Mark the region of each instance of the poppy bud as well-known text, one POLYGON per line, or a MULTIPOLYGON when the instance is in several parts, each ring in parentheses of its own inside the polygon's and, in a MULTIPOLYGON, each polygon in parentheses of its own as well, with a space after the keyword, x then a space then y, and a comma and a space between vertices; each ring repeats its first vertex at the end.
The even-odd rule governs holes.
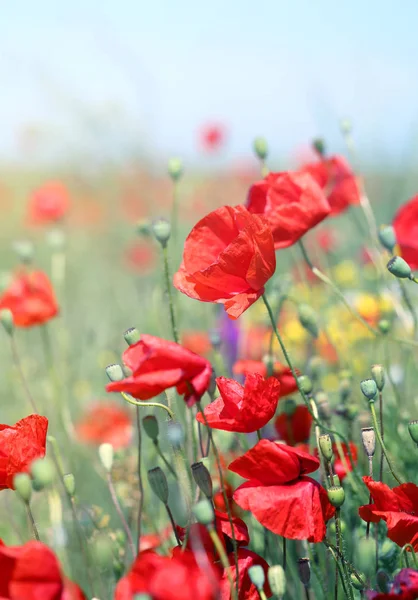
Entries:
POLYGON ((113 365, 108 365, 105 370, 108 377, 111 382, 120 381, 124 378, 124 374, 122 368, 119 364, 111 364, 113 365))
POLYGON ((251 581, 258 591, 263 590, 265 582, 265 573, 263 567, 260 565, 254 565, 248 569, 248 574, 251 581))
POLYGON ((31 264, 34 254, 34 248, 32 242, 26 240, 22 240, 14 243, 14 249, 20 261, 25 264, 31 264))
POLYGON ((300 580, 305 587, 309 586, 311 573, 310 562, 309 558, 301 558, 299 559, 298 560, 298 571, 300 580))
POLYGON ((382 569, 377 570, 376 579, 376 583, 379 591, 383 593, 383 594, 387 594, 389 592, 390 586, 390 578, 388 574, 382 569))
POLYGON ((398 278, 411 278, 412 276, 411 268, 405 260, 399 256, 395 256, 391 258, 387 264, 387 268, 389 272, 393 275, 398 278))
POLYGON ((312 145, 313 148, 322 158, 325 154, 325 143, 323 139, 321 138, 317 138, 313 140, 312 145))
POLYGON ((112 567, 113 561, 113 544, 111 540, 108 536, 104 534, 100 534, 97 538, 93 540, 91 551, 93 560, 95 565, 96 563, 101 570, 106 570, 112 567))
POLYGON ((377 394, 377 387, 376 382, 372 379, 366 379, 362 381, 361 380, 360 387, 362 392, 365 397, 370 401, 374 401, 375 398, 377 394))
POLYGON ((379 240, 382 246, 390 252, 392 253, 394 248, 396 244, 396 238, 394 228, 391 226, 380 226, 378 233, 379 240))
POLYGON ((345 494, 344 489, 340 486, 335 486, 331 487, 327 490, 328 498, 330 502, 334 507, 339 508, 343 505, 345 498, 345 494))
POLYGON ((288 416, 290 417, 295 413, 297 406, 295 400, 291 398, 286 398, 282 403, 283 412, 288 416))
POLYGON ((164 249, 167 245, 167 243, 170 238, 171 234, 171 224, 167 219, 163 218, 159 218, 154 221, 152 225, 152 230, 155 238, 161 245, 164 249))
POLYGON ((382 391, 384 387, 385 383, 385 376, 384 369, 382 365, 376 364, 371 367, 371 373, 374 380, 379 391, 382 391))
POLYGON ((70 474, 65 474, 63 478, 65 488, 70 497, 74 496, 75 492, 75 479, 73 473, 68 473, 70 474))
POLYGON ((28 504, 30 500, 32 492, 32 487, 31 480, 28 474, 24 473, 19 473, 14 476, 13 481, 13 485, 16 492, 25 503, 28 504))
POLYGON ((311 378, 314 382, 318 380, 321 374, 322 369, 323 365, 323 361, 320 357, 316 356, 313 356, 309 362, 308 367, 308 371, 311 378))
POLYGON ((320 391, 315 394, 315 401, 317 405, 320 417, 326 419, 330 419, 332 415, 331 407, 329 401, 328 396, 325 391, 320 391))
POLYGON ((0 321, 5 330, 8 335, 13 335, 14 329, 14 321, 12 312, 8 309, 4 309, 0 310, 0 321))
POLYGON ((361 432, 361 436, 364 450, 366 454, 369 458, 374 456, 375 452, 376 444, 376 437, 374 429, 375 428, 369 427, 365 428, 362 428, 361 432))
MULTIPOLYGON (((344 520, 340 519, 340 531, 343 536, 347 528, 346 522, 344 520)), ((332 520, 329 524, 329 531, 334 534, 336 533, 336 527, 335 520, 332 520)), ((335 476, 334 479, 337 478, 339 479, 338 476, 335 476)))
POLYGON ((214 522, 215 516, 212 504, 209 500, 205 499, 198 502, 193 508, 193 512, 198 522, 203 525, 208 526, 214 522))
POLYGON ((331 438, 329 434, 324 434, 319 436, 319 444, 322 455, 327 462, 331 462, 333 455, 332 442, 331 438))
POLYGON ((167 430, 167 438, 174 448, 180 448, 184 441, 184 432, 181 424, 177 422, 172 422, 172 421, 168 423, 167 430))
POLYGON ((157 441, 159 434, 159 425, 157 420, 154 415, 149 415, 144 417, 142 421, 143 426, 145 432, 149 438, 155 442, 157 441))
POLYGON ((167 505, 168 501, 168 486, 166 477, 164 473, 160 467, 156 467, 148 471, 148 479, 151 489, 160 500, 163 504, 167 505))
POLYGON ((298 304, 298 317, 301 324, 315 339, 319 336, 319 331, 316 312, 307 304, 298 304))
POLYGON ((340 479, 338 475, 334 473, 332 479, 332 481, 330 475, 327 476, 328 485, 331 487, 333 486, 338 487, 341 485, 340 479))
POLYGON ((100 460, 105 470, 109 473, 111 472, 113 464, 114 452, 113 446, 109 443, 103 443, 98 447, 98 452, 100 460))
POLYGON ((281 600, 286 592, 286 578, 284 570, 281 565, 273 565, 268 570, 268 580, 272 593, 277 596, 281 600))
POLYGON ((384 335, 385 335, 389 332, 391 327, 390 323, 387 319, 383 319, 379 321, 377 325, 380 332, 384 335))
POLYGON ((297 378, 297 380, 299 387, 303 392, 303 393, 307 395, 311 394, 312 390, 313 390, 313 386, 312 382, 308 376, 302 375, 297 378))
MULTIPOLYGON (((351 585, 357 590, 362 590, 364 589, 364 585, 363 584, 357 577, 354 573, 351 573, 350 579, 351 581, 351 585)), ((360 573, 359 572, 359 576, 364 580, 365 578, 364 574, 360 573)))
POLYGON ((45 488, 53 482, 55 478, 55 467, 53 463, 49 458, 46 457, 35 460, 30 467, 30 471, 34 481, 37 484, 38 490, 45 488))
POLYGON ((340 397, 342 402, 346 402, 351 392, 351 383, 349 379, 344 379, 340 381, 339 387, 339 391, 340 397))
POLYGON ((183 172, 183 167, 181 159, 177 158, 170 158, 168 162, 168 173, 170 177, 173 181, 177 181, 181 176, 183 172))
POLYGON ((130 346, 136 344, 140 339, 140 334, 137 328, 133 327, 131 328, 130 328, 124 332, 124 338, 128 345, 130 346))
POLYGON ((346 410, 346 416, 350 421, 354 421, 356 418, 359 412, 358 408, 355 404, 351 403, 347 405, 346 410))
POLYGON ((136 231, 137 235, 146 237, 150 235, 151 233, 149 220, 141 220, 137 222, 136 227, 136 231))
POLYGON ((253 148, 255 153, 260 160, 265 160, 268 154, 268 145, 266 140, 262 137, 256 137, 253 143, 253 148))
POLYGON ((195 482, 204 495, 209 499, 211 499, 213 494, 213 486, 211 477, 209 472, 205 465, 201 462, 197 462, 191 465, 192 473, 195 482))
POLYGON ((418 445, 418 420, 413 420, 415 421, 410 421, 408 424, 408 428, 410 436, 414 442, 418 445))

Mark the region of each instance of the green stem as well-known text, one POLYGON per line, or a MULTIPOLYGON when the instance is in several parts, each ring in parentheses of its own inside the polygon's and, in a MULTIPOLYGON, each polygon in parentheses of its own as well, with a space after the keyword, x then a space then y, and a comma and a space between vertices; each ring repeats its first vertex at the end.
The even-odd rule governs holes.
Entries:
POLYGON ((177 479, 177 474, 176 472, 170 463, 166 458, 163 453, 158 442, 159 441, 155 439, 154 444, 158 454, 163 461, 168 470, 170 471, 173 476, 177 479))
MULTIPOLYGON (((380 428, 382 440, 384 443, 384 429, 383 408, 383 395, 381 391, 379 393, 379 408, 380 428)), ((384 456, 382 451, 380 456, 379 477, 379 481, 382 482, 383 480, 383 462, 384 456)))
POLYGON ((173 237, 174 242, 178 241, 177 240, 178 228, 178 216, 179 194, 179 189, 178 180, 174 178, 173 182, 172 207, 171 217, 171 221, 173 237))
POLYGON ((138 407, 155 407, 164 409, 169 415, 171 420, 174 420, 174 414, 169 407, 161 403, 146 401, 137 401, 132 398, 124 392, 120 392, 125 401, 129 402, 128 403, 138 407))
POLYGON ((123 513, 123 511, 116 493, 112 479, 109 472, 107 475, 107 481, 109 490, 113 504, 120 519, 123 528, 126 534, 128 542, 129 547, 134 559, 136 555, 135 547, 130 529, 123 513))
POLYGON ((259 441, 262 440, 262 436, 261 431, 259 428, 256 432, 257 433, 257 437, 259 441))
POLYGON ((369 404, 373 422, 373 426, 375 430, 382 451, 386 459, 389 468, 395 480, 401 485, 403 481, 399 478, 394 470, 392 463, 387 451, 378 425, 374 401, 370 401, 369 404))
POLYGON ((27 397, 32 409, 35 414, 39 414, 35 401, 30 391, 22 366, 16 344, 13 334, 10 337, 10 341, 12 357, 20 378, 27 397))
POLYGON ((165 503, 165 507, 175 536, 177 544, 180 548, 182 544, 177 531, 177 527, 171 510, 167 503, 166 505, 165 503))
MULTIPOLYGON (((346 593, 351 600, 353 600, 353 596, 351 582, 347 571, 347 567, 344 555, 343 541, 341 529, 340 513, 340 509, 337 507, 335 514, 336 537, 337 543, 337 552, 341 557, 343 576, 343 580, 345 583, 346 593)), ((336 585, 336 591, 338 588, 336 585)))
POLYGON ((418 570, 418 561, 413 546, 409 543, 407 544, 406 544, 402 547, 400 556, 401 562, 404 556, 406 561, 407 554, 407 550, 410 550, 414 565, 415 570, 418 570))
POLYGON ((139 497, 139 501, 137 519, 137 551, 139 554, 141 533, 142 516, 144 504, 144 488, 143 484, 141 468, 142 458, 142 437, 140 415, 140 411, 139 407, 136 407, 136 414, 137 436, 137 456, 138 464, 137 469, 138 477, 139 497))
POLYGON ((172 287, 171 283, 169 266, 167 244, 163 248, 163 253, 164 271, 166 292, 167 294, 169 306, 170 318, 172 332, 173 338, 176 343, 179 343, 179 339, 174 310, 174 306, 172 292, 172 287))
MULTIPOLYGON (((236 589, 234 585, 233 579, 231 573, 231 566, 229 562, 223 545, 214 527, 208 529, 211 539, 218 554, 225 572, 229 581, 231 596, 232 600, 238 600, 238 594, 236 589)), ((238 571, 236 571, 236 581, 238 581, 238 571)))
POLYGON ((40 537, 39 534, 34 518, 33 514, 31 510, 29 502, 25 502, 26 509, 33 533, 34 536, 37 541, 40 541, 40 537))

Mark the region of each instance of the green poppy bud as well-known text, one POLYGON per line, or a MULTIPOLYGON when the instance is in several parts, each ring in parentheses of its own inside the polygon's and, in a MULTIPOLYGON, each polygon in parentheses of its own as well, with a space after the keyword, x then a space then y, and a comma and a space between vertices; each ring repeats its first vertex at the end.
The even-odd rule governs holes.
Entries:
POLYGON ((248 574, 250 579, 253 584, 257 589, 259 591, 263 590, 265 582, 265 573, 263 567, 260 565, 254 565, 248 569, 248 574))
POLYGON ((418 445, 418 420, 413 420, 415 421, 410 421, 408 424, 408 428, 410 436, 414 442, 418 445))
POLYGON ((38 489, 42 489, 50 485, 54 480, 56 475, 55 466, 52 460, 46 457, 33 461, 30 467, 30 471, 34 481, 37 485, 38 489))
POLYGON ((399 256, 395 256, 391 258, 387 264, 387 268, 389 272, 393 275, 398 278, 411 278, 412 276, 411 268, 405 260, 399 256))
POLYGON ((64 482, 65 488, 69 496, 73 497, 75 493, 75 479, 73 473, 68 473, 70 474, 65 474, 63 478, 64 482))
POLYGON ((192 473, 195 482, 204 495, 209 499, 211 499, 213 494, 213 486, 211 476, 208 470, 205 465, 201 462, 197 462, 191 465, 192 473))
POLYGON ((361 433, 362 442, 366 455, 370 458, 374 456, 376 447, 376 436, 374 428, 370 427, 365 427, 367 428, 362 428, 361 433))
POLYGON ((268 580, 272 593, 276 596, 281 600, 286 592, 286 578, 284 570, 281 565, 272 565, 268 570, 268 580))
POLYGON ((266 140, 262 137, 256 137, 253 143, 253 148, 255 153, 260 160, 265 160, 268 154, 268 145, 266 140))
POLYGON ((331 487, 327 490, 328 498, 330 502, 334 507, 339 508, 343 505, 345 498, 345 494, 344 489, 340 486, 335 486, 331 487))
POLYGON ((304 375, 297 377, 297 381, 299 385, 299 387, 303 392, 303 393, 307 395, 311 394, 312 390, 313 390, 313 386, 312 382, 308 376, 304 375))
POLYGON ((378 233, 379 240, 382 246, 390 252, 392 253, 394 248, 396 244, 396 239, 395 232, 393 226, 380 226, 378 233))
POLYGON ((391 326, 390 322, 386 319, 383 319, 378 322, 378 328, 380 332, 384 335, 386 335, 390 330, 391 326))
POLYGON ((108 377, 110 381, 114 382, 116 381, 120 381, 124 379, 124 374, 122 368, 119 364, 111 364, 113 365, 108 365, 105 370, 108 377))
POLYGON ((315 394, 315 401, 317 405, 319 414, 321 418, 323 418, 327 420, 331 418, 332 412, 327 393, 321 390, 315 394))
POLYGON ((310 562, 309 558, 302 558, 298 559, 298 571, 300 580, 305 587, 308 587, 310 582, 311 573, 310 562))
POLYGON ((183 172, 183 166, 182 162, 180 158, 170 158, 168 162, 168 173, 170 177, 173 181, 177 181, 181 176, 183 172))
POLYGON ((14 243, 14 249, 20 261, 24 264, 29 264, 32 262, 34 254, 34 248, 32 242, 27 240, 23 240, 14 243))
POLYGON ((14 476, 13 481, 13 486, 16 492, 25 503, 28 504, 30 500, 32 492, 32 485, 31 480, 28 474, 24 473, 19 473, 14 476))
POLYGON ((366 379, 362 381, 361 380, 360 387, 363 394, 369 401, 373 401, 375 398, 377 394, 377 387, 376 382, 372 379, 366 379))
POLYGON ((12 312, 8 309, 4 309, 0 310, 0 321, 6 332, 9 336, 12 336, 14 331, 14 321, 12 312))
POLYGON ((164 473, 160 467, 156 467, 148 471, 148 479, 151 489, 160 500, 163 504, 167 505, 168 501, 168 496, 169 494, 167 481, 166 477, 164 473))
MULTIPOLYGON (((351 573, 350 578, 352 586, 357 590, 363 590, 365 586, 364 585, 357 577, 354 573, 351 573)), ((365 578, 364 574, 360 573, 359 573, 359 575, 364 582, 365 578)))
POLYGON ((324 434, 319 436, 319 445, 321 453, 324 458, 328 463, 332 460, 333 454, 332 442, 331 438, 329 434, 324 434))
POLYGON ((166 247, 171 235, 171 224, 167 219, 163 218, 159 218, 154 221, 152 225, 152 230, 155 238, 161 245, 164 249, 166 247))
POLYGON ((140 339, 140 334, 137 328, 133 327, 125 331, 124 336, 124 338, 128 345, 131 346, 137 343, 140 339))
POLYGON ((142 421, 143 426, 146 434, 149 438, 155 442, 158 440, 159 432, 159 427, 158 420, 153 415, 149 415, 144 417, 142 421))
POLYGON ((313 356, 310 360, 308 364, 308 369, 307 369, 312 380, 312 381, 316 382, 319 378, 321 374, 321 372, 323 368, 323 359, 317 356, 313 356))
POLYGON ((384 369, 382 365, 376 364, 371 367, 371 373, 374 380, 379 391, 382 391, 384 387, 385 383, 385 374, 384 369))
MULTIPOLYGON (((347 528, 346 522, 344 520, 340 519, 340 529, 342 536, 346 532, 347 528)), ((332 534, 336 534, 336 527, 335 520, 332 520, 329 524, 329 530, 332 534)))
POLYGON ((107 473, 110 473, 112 469, 114 456, 114 449, 111 443, 103 443, 99 446, 98 451, 99 457, 102 464, 107 473))
POLYGON ((317 314, 309 305, 305 304, 298 304, 298 317, 301 324, 315 339, 318 337, 319 333, 317 314))
POLYGON ((192 509, 198 523, 208 526, 214 522, 215 516, 212 504, 209 500, 205 499, 198 502, 192 509))
POLYGON ((323 139, 321 138, 317 138, 313 140, 312 145, 313 148, 315 152, 317 152, 322 158, 325 154, 325 143, 323 139))

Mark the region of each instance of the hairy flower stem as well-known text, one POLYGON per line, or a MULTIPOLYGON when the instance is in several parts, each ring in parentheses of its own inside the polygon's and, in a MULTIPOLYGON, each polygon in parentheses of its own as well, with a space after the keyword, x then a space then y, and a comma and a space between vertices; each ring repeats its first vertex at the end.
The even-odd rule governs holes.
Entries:
POLYGON ((153 443, 158 454, 171 474, 177 479, 177 474, 176 472, 170 463, 166 458, 164 454, 159 445, 158 440, 155 440, 153 443))
POLYGON ((133 540, 131 532, 125 517, 121 506, 118 498, 116 492, 110 473, 107 473, 107 482, 109 491, 111 496, 112 502, 120 519, 123 528, 126 534, 128 542, 129 547, 133 558, 135 558, 136 554, 135 546, 133 540))
POLYGON ((25 505, 29 521, 30 522, 33 533, 34 536, 37 541, 40 541, 40 537, 31 508, 30 507, 30 503, 25 501, 25 505))
POLYGON ((172 410, 167 406, 161 403, 154 402, 148 401, 139 401, 135 400, 124 392, 120 392, 125 401, 129 402, 128 403, 138 407, 155 407, 164 409, 169 415, 170 419, 174 420, 174 414, 172 410))
MULTIPOLYGON (((379 410, 380 430, 383 443, 384 441, 384 428, 383 405, 383 395, 381 391, 379 393, 379 410)), ((382 451, 381 452, 380 458, 379 475, 379 481, 382 482, 383 478, 383 465, 384 455, 382 451)))
POLYGON ((390 458, 387 451, 378 425, 375 407, 372 400, 369 404, 373 422, 373 426, 375 430, 382 451, 386 459, 389 468, 394 478, 400 485, 404 482, 400 479, 397 475, 394 469, 390 458))
POLYGON ((142 459, 142 436, 140 414, 140 409, 137 405, 136 410, 137 440, 137 458, 138 462, 137 469, 138 476, 139 498, 138 510, 137 519, 137 552, 139 553, 140 546, 141 530, 142 516, 144 504, 144 488, 143 484, 141 467, 142 459))
MULTIPOLYGON (((234 585, 233 579, 231 573, 231 566, 229 562, 223 545, 213 525, 207 529, 212 541, 221 561, 221 563, 227 576, 229 582, 232 600, 238 600, 238 591, 234 585)), ((236 580, 238 583, 238 570, 236 570, 236 580)))
POLYGON ((167 512, 176 540, 178 546, 181 548, 182 544, 177 531, 177 527, 171 510, 168 504, 165 504, 165 508, 167 512))
POLYGON ((175 316, 171 282, 170 275, 167 246, 163 246, 163 257, 164 269, 165 285, 169 306, 170 318, 172 333, 173 338, 176 343, 179 343, 179 339, 175 316))
POLYGON ((10 342, 12 357, 22 383, 25 393, 33 411, 35 414, 39 414, 35 401, 32 395, 26 378, 24 373, 20 359, 15 340, 14 335, 10 335, 10 342))
MULTIPOLYGON (((373 478, 373 456, 369 456, 368 460, 369 466, 369 476, 373 478)), ((366 538, 370 537, 369 536, 370 530, 370 526, 371 522, 367 520, 366 531, 366 538)), ((372 499, 371 492, 369 496, 369 500, 368 504, 372 504, 372 499)), ((382 455, 383 457, 383 452, 382 455)))
MULTIPOLYGON (((345 583, 345 589, 346 593, 351 600, 353 600, 353 594, 352 587, 347 567, 347 562, 345 559, 344 552, 343 539, 341 530, 340 509, 336 508, 335 516, 336 536, 337 546, 336 544, 337 554, 341 557, 343 576, 343 580, 345 583)), ((335 592, 338 596, 338 585, 336 582, 336 587, 335 592)))

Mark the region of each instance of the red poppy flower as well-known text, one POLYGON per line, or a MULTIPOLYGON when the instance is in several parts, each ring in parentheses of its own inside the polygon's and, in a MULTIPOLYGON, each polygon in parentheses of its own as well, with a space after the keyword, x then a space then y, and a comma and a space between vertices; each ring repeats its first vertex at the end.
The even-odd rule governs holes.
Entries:
POLYGON ((70 203, 69 193, 65 186, 60 181, 52 181, 47 183, 33 192, 29 202, 28 213, 29 211, 29 219, 32 224, 45 224, 54 223, 61 220, 65 216, 69 209, 70 203))
POLYGON ((324 191, 327 197, 331 210, 331 216, 335 216, 346 210, 350 205, 359 205, 361 198, 361 190, 356 177, 345 158, 339 155, 335 155, 317 162, 305 165, 301 170, 301 172, 310 174, 324 191))
POLYGON ((148 593, 155 600, 176 600, 180 598, 184 600, 216 600, 219 588, 218 583, 219 577, 218 572, 206 562, 205 569, 201 569, 192 553, 188 551, 175 553, 172 558, 160 556, 152 551, 148 551, 139 553, 129 573, 118 582, 115 592, 115 600, 132 600, 137 593, 148 593))
POLYGON ((106 388, 108 392, 125 392, 131 394, 135 399, 148 400, 158 395, 168 388, 175 386, 179 394, 184 395, 188 406, 192 406, 205 392, 209 387, 212 371, 211 364, 204 358, 187 350, 178 344, 149 335, 144 334, 137 343, 128 347, 123 354, 123 361, 133 374, 121 381, 109 383, 106 388))
POLYGON ((408 543, 412 544, 415 551, 418 551, 418 486, 412 483, 407 483, 397 486, 392 489, 384 483, 374 481, 371 477, 366 476, 362 478, 369 490, 374 504, 365 505, 359 508, 359 514, 362 519, 366 521, 377 522, 381 520, 385 521, 388 529, 387 536, 393 541, 401 547, 408 543))
MULTIPOLYGON (((216 382, 220 393, 220 397, 205 407, 204 412, 207 421, 211 428, 241 433, 248 433, 256 431, 266 425, 274 415, 276 410, 280 391, 280 384, 276 378, 272 377, 266 380, 259 374, 247 374, 244 387, 234 380, 223 377, 216 378, 216 382)), ((202 413, 198 413, 196 417, 200 423, 205 423, 202 413)))
POLYGON ((16 474, 28 471, 31 464, 35 459, 44 457, 45 453, 48 420, 46 417, 35 414, 24 418, 12 426, 4 424, 0 424, 0 490, 7 488, 13 489, 13 479, 16 474))
POLYGON ((270 229, 265 220, 256 215, 252 215, 242 206, 231 207, 225 206, 210 213, 195 225, 185 241, 183 260, 178 272, 174 276, 174 286, 190 297, 206 302, 214 302, 224 304, 225 310, 231 318, 237 318, 263 294, 265 284, 274 273, 276 264, 273 240, 270 229))
POLYGON ((9 309, 13 315, 14 324, 18 327, 28 327, 36 325, 42 325, 58 314, 58 305, 50 282, 46 274, 40 271, 34 271, 29 273, 23 273, 17 274, 7 289, 5 290, 0 298, 0 309, 9 309))
MULTIPOLYGON (((269 566, 267 562, 259 555, 245 548, 238 548, 239 595, 239 600, 258 600, 260 596, 255 585, 251 582, 248 571, 252 566, 261 565, 265 573, 266 578, 264 587, 264 591, 267 598, 271 597, 272 593, 268 583, 267 574, 269 566)), ((231 600, 229 579, 224 572, 221 582, 221 600, 231 600)), ((231 552, 228 557, 231 567, 230 572, 234 584, 236 584, 236 571, 234 554, 231 552)))
POLYGON ((418 597, 418 571, 408 568, 401 570, 395 577, 390 587, 390 590, 386 593, 381 593, 374 591, 370 591, 366 592, 368 600, 416 600, 418 597))
POLYGON ((21 546, 7 547, 0 539, 0 599, 5 600, 85 600, 85 596, 79 587, 62 575, 58 562, 52 550, 42 543, 37 541, 31 541, 21 546))
POLYGON ((202 128, 200 135, 200 142, 203 149, 208 152, 214 152, 220 149, 225 141, 226 133, 225 129, 222 125, 216 124, 210 124, 202 128))
MULTIPOLYGON (((224 488, 226 496, 228 501, 229 507, 231 514, 235 515, 237 509, 236 505, 233 500, 233 488, 225 479, 225 473, 224 476, 224 488)), ((222 512, 226 512, 227 508, 222 490, 219 490, 214 493, 213 498, 214 508, 222 512)))
POLYGON ((310 542, 319 542, 324 539, 326 532, 325 522, 332 517, 334 510, 328 499, 327 494, 320 484, 304 474, 315 471, 319 466, 319 460, 296 448, 272 442, 264 439, 242 456, 231 463, 229 467, 230 470, 249 480, 236 489, 233 497, 236 503, 245 510, 249 510, 262 525, 277 534, 290 539, 306 540, 310 542))
POLYGON ((272 231, 276 249, 285 248, 294 244, 307 232, 329 215, 331 210, 325 195, 314 179, 307 173, 282 172, 268 174, 265 179, 254 184, 249 191, 247 206, 249 212, 263 214, 267 219, 272 231))
POLYGON ((418 194, 398 209, 393 221, 393 225, 395 232, 397 243, 399 246, 401 255, 408 263, 412 269, 418 269, 418 194))
POLYGON ((144 241, 137 241, 126 248, 125 254, 125 262, 130 270, 140 273, 145 273, 152 269, 155 263, 155 248, 150 242, 144 241))
POLYGON ((109 403, 99 403, 91 406, 76 426, 76 433, 78 438, 83 442, 99 445, 103 443, 110 443, 116 449, 128 446, 132 437, 132 426, 131 417, 128 411, 117 404, 109 403))
POLYGON ((181 338, 181 343, 183 347, 199 355, 206 357, 210 354, 212 350, 212 346, 209 337, 208 333, 205 331, 183 331, 181 338))
POLYGON ((288 445, 293 446, 296 444, 303 443, 309 440, 311 428, 313 420, 308 408, 304 405, 299 405, 295 407, 295 411, 290 415, 283 411, 277 418, 275 422, 275 428, 281 439, 285 441, 288 445))
MULTIPOLYGON (((274 362, 273 375, 280 383, 280 398, 281 398, 298 391, 297 383, 289 367, 285 366, 279 362, 274 362)), ((251 373, 258 373, 267 378, 267 366, 263 361, 247 360, 238 360, 233 366, 233 373, 237 375, 242 374, 247 375, 251 373)), ((297 370, 296 370, 297 374, 301 373, 297 370)))

